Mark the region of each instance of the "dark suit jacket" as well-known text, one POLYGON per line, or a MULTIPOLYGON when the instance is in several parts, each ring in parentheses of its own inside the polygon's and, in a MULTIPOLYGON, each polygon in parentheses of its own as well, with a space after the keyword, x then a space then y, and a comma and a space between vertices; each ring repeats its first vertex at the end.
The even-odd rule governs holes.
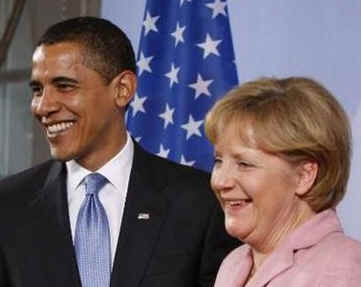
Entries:
MULTIPOLYGON (((215 198, 209 188, 209 177, 205 173, 175 164, 144 152, 139 146, 135 145, 135 151, 128 192, 111 279, 111 286, 131 287, 142 286, 180 287, 205 286, 212 286, 220 263, 227 253, 236 246, 237 241, 229 238, 224 231, 223 215, 215 198), (149 213, 150 219, 138 219, 138 213, 149 213)), ((43 164, 2 180, 0 184, 0 286, 38 286, 63 287, 80 286, 80 282, 71 235, 66 192, 66 169, 64 164, 56 161, 49 161, 43 164)))

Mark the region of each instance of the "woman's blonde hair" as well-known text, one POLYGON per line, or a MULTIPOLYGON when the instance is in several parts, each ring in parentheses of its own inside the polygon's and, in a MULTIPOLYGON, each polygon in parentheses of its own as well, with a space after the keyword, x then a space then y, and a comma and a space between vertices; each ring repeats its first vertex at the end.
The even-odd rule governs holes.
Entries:
POLYGON ((302 197, 316 213, 328 208, 336 206, 341 200, 345 193, 350 170, 351 150, 351 131, 348 118, 342 106, 326 88, 312 79, 297 77, 291 77, 286 79, 264 78, 246 83, 228 92, 226 96, 218 101, 208 113, 205 122, 205 130, 208 138, 214 145, 226 126, 230 124, 236 124, 239 131, 239 136, 246 140, 245 128, 247 124, 251 125, 257 147, 267 152, 280 155, 290 162, 300 162, 304 160, 309 160, 317 162, 319 167, 318 174, 312 189, 302 197))

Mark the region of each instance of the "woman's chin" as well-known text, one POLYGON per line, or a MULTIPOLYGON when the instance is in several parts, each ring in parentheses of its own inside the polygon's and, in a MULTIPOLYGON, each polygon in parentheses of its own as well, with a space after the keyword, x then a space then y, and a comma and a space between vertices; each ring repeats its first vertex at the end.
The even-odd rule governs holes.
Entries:
POLYGON ((242 240, 247 237, 247 236, 250 232, 250 229, 247 223, 245 222, 241 222, 234 220, 231 219, 229 220, 228 221, 226 217, 225 226, 226 230, 229 235, 236 238, 240 240, 242 240))

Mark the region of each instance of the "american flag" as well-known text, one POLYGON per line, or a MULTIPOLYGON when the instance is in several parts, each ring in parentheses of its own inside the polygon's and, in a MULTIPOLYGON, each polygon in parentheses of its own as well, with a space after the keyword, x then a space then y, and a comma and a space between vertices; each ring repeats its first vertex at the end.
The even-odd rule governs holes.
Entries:
POLYGON ((236 68, 226 1, 218 0, 147 0, 137 60, 138 89, 127 113, 127 121, 128 129, 133 137, 149 152, 182 164, 196 167, 208 171, 212 168, 213 152, 212 147, 205 137, 203 121, 206 113, 218 98, 238 83, 238 78, 236 68))

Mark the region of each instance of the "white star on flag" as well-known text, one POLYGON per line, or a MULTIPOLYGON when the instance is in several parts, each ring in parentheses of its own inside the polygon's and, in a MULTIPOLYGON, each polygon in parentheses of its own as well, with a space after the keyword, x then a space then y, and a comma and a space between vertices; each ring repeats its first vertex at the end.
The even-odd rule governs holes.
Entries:
POLYGON ((144 72, 142 71, 147 71, 151 73, 152 71, 152 69, 150 67, 150 63, 153 58, 153 56, 148 57, 144 57, 144 55, 142 51, 140 54, 140 58, 137 62, 138 70, 138 76, 142 76, 140 75, 144 72))
POLYGON ((156 16, 152 17, 149 12, 147 12, 146 17, 146 18, 143 23, 143 24, 145 28, 145 35, 146 35, 151 31, 159 32, 156 26, 157 25, 155 25, 160 16, 156 16))
POLYGON ((187 131, 187 135, 186 137, 187 141, 192 135, 197 135, 200 137, 202 136, 200 131, 199 129, 203 122, 202 120, 198 121, 194 121, 194 120, 192 116, 193 115, 189 115, 189 118, 188 123, 182 125, 181 127, 187 131))
POLYGON ((160 151, 156 154, 159 156, 165 158, 167 158, 170 151, 170 149, 165 149, 161 143, 160 145, 160 151))
POLYGON ((229 23, 227 0, 146 0, 144 15, 141 23, 142 27, 137 63, 137 73, 138 79, 137 92, 138 96, 134 98, 134 109, 131 103, 126 115, 127 127, 131 135, 135 138, 141 137, 139 144, 148 151, 184 165, 192 166, 203 170, 210 171, 213 165, 213 150, 212 146, 205 136, 203 128, 205 115, 218 99, 238 83, 238 79, 229 23))
POLYGON ((174 108, 172 109, 171 110, 168 104, 166 104, 166 106, 165 111, 161 114, 159 114, 159 117, 163 119, 164 119, 164 129, 166 129, 169 123, 174 124, 173 119, 173 114, 175 110, 174 108))
POLYGON ((172 87, 174 83, 178 83, 178 73, 180 69, 180 67, 175 68, 174 63, 173 62, 171 65, 171 71, 165 74, 165 76, 169 78, 170 80, 170 88, 172 87))
POLYGON ((212 9, 213 11, 212 18, 218 17, 216 16, 220 14, 227 16, 225 9, 226 5, 226 3, 221 1, 222 0, 215 0, 215 2, 213 3, 206 4, 207 7, 212 9))
POLYGON ((210 91, 209 93, 208 86, 214 81, 212 80, 203 80, 202 76, 199 73, 197 77, 197 82, 193 83, 188 86, 194 89, 196 93, 195 95, 195 99, 197 99, 200 95, 204 94, 208 96, 211 96, 210 91))
POLYGON ((186 161, 185 157, 182 155, 181 154, 181 159, 180 163, 184 165, 191 166, 193 166, 195 162, 194 160, 192 161, 186 161))
POLYGON ((180 6, 182 6, 185 1, 191 2, 193 0, 180 0, 180 6))
POLYGON ((218 53, 217 46, 223 41, 221 40, 213 40, 209 34, 207 33, 205 42, 196 45, 199 47, 203 49, 204 51, 203 58, 205 59, 208 55, 213 54, 219 56, 219 51, 218 53))
POLYGON ((145 97, 140 98, 137 93, 136 93, 130 105, 132 108, 133 114, 133 118, 138 112, 142 112, 145 113, 144 104, 144 102, 148 99, 145 97))
POLYGON ((175 31, 172 33, 171 34, 175 39, 175 46, 176 48, 179 42, 183 42, 184 43, 183 33, 186 28, 186 26, 181 27, 179 26, 179 22, 177 22, 177 26, 175 31))

